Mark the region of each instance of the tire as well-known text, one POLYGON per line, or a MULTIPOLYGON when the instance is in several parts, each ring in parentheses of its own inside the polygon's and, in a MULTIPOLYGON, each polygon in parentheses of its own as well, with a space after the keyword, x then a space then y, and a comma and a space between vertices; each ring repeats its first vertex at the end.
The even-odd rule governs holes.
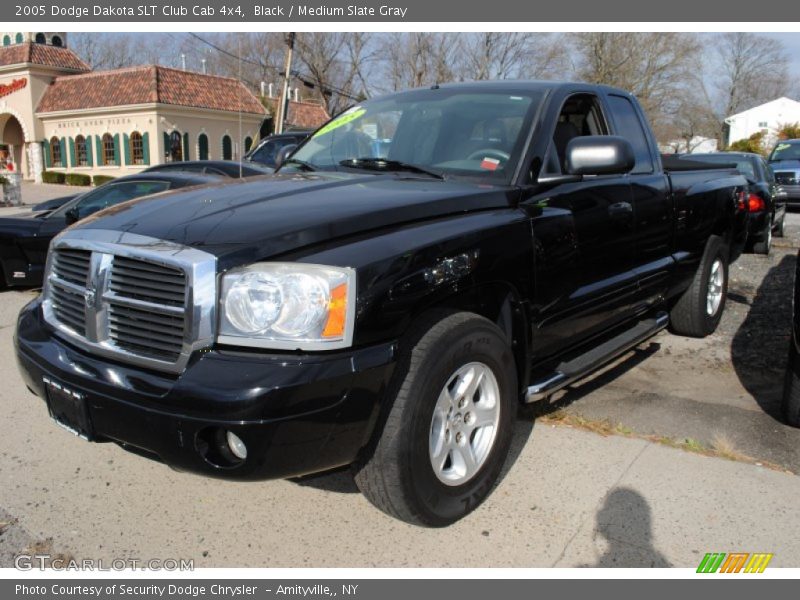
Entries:
POLYGON ((772 218, 771 215, 762 235, 762 240, 758 241, 753 244, 753 252, 756 254, 765 255, 765 256, 770 254, 772 242, 772 231, 773 225, 772 218))
POLYGON ((787 363, 782 402, 782 409, 784 418, 787 424, 796 427, 800 427, 800 377, 796 374, 799 358, 794 347, 794 340, 792 339, 790 343, 789 357, 787 363))
POLYGON ((783 238, 785 235, 785 212, 778 224, 776 225, 774 233, 775 237, 783 238))
POLYGON ((355 467, 354 479, 359 489, 373 505, 389 515, 412 524, 431 527, 447 526, 470 513, 489 495, 499 477, 510 446, 514 420, 518 405, 518 385, 514 358, 504 335, 491 321, 471 313, 436 313, 425 319, 406 337, 408 350, 401 349, 400 363, 389 398, 392 403, 380 435, 355 467), (483 374, 478 391, 467 400, 468 393, 460 398, 467 406, 459 407, 458 385, 470 381, 469 372, 483 374), (467 448, 473 452, 475 468, 470 471, 465 462, 467 448), (494 424, 481 427, 475 424, 474 415, 494 424))
POLYGON ((677 301, 670 311, 670 330, 677 334, 692 337, 705 337, 715 331, 723 313, 727 296, 728 278, 728 249, 718 236, 712 236, 708 242, 699 266, 690 286, 677 301), (721 274, 721 283, 717 279, 718 294, 716 303, 711 307, 709 290, 711 281, 712 271, 716 266, 717 270, 713 272, 721 274))

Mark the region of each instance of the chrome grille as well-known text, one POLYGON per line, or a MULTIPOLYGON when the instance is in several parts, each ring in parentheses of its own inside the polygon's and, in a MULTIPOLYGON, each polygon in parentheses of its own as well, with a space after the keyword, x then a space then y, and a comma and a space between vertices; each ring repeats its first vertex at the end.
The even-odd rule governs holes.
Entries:
POLYGON ((83 296, 73 291, 55 286, 51 290, 51 295, 54 313, 58 320, 81 336, 85 336, 85 304, 83 296))
POLYGON ((185 366, 192 351, 209 346, 213 340, 214 317, 216 301, 216 259, 211 255, 195 249, 140 235, 100 230, 67 231, 53 241, 46 277, 43 304, 44 318, 72 342, 94 353, 171 372, 179 372, 185 366))
POLYGON ((53 274, 60 279, 77 285, 84 286, 87 284, 87 280, 90 268, 91 252, 83 250, 74 250, 62 249, 54 255, 53 274))
POLYGON ((181 307, 185 305, 186 287, 186 276, 181 270, 122 257, 114 257, 112 266, 110 284, 109 289, 119 296, 167 306, 181 307))

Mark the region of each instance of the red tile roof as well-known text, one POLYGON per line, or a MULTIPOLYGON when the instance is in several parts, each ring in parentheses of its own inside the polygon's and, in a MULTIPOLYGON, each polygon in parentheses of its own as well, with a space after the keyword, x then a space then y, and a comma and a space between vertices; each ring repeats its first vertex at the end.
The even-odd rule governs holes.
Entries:
POLYGON ((57 77, 42 96, 37 109, 38 113, 106 107, 156 103, 172 105, 257 114, 266 114, 266 109, 246 86, 236 79, 214 76, 159 66, 151 65, 104 71, 99 71, 70 76, 57 77))
POLYGON ((7 66, 19 64, 34 64, 78 71, 89 71, 90 67, 71 50, 64 47, 59 47, 29 42, 0 47, 0 66, 7 66))
MULTIPOLYGON (((320 104, 310 102, 290 101, 286 124, 290 126, 307 129, 316 129, 331 118, 324 107, 320 104)), ((279 98, 266 98, 271 113, 275 115, 279 98)))

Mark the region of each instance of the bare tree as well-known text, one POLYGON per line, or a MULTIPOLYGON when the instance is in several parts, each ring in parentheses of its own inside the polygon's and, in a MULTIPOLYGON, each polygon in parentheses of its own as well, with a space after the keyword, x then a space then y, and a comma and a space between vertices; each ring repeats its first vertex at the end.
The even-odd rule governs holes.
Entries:
POLYGON ((675 111, 680 94, 692 80, 697 57, 701 51, 701 46, 696 35, 689 33, 590 32, 570 34, 577 56, 576 72, 579 78, 589 82, 613 85, 632 92, 637 96, 643 107, 653 121, 675 111))
POLYGON ((794 84, 788 75, 788 58, 781 42, 765 36, 746 32, 732 32, 720 35, 714 40, 713 71, 720 74, 714 81, 721 134, 725 134, 724 118, 789 93, 794 84))
POLYGON ((180 53, 177 49, 180 45, 174 36, 167 34, 126 34, 72 33, 69 38, 69 46, 86 62, 95 70, 105 70, 147 64, 159 64, 172 65, 178 63, 180 53))
POLYGON ((312 32, 297 34, 295 46, 299 64, 299 77, 320 99, 330 114, 335 114, 366 96, 370 64, 373 59, 369 34, 354 32, 312 32))
POLYGON ((567 68, 566 48, 559 37, 549 33, 505 32, 487 32, 483 33, 459 33, 458 53, 460 57, 458 68, 458 78, 468 80, 476 80, 522 78, 543 79, 564 73, 567 68))
POLYGON ((384 86, 390 90, 398 90, 448 82, 456 79, 456 61, 458 34, 448 33, 412 32, 408 33, 393 33, 382 38, 381 52, 384 57, 386 78, 384 86))

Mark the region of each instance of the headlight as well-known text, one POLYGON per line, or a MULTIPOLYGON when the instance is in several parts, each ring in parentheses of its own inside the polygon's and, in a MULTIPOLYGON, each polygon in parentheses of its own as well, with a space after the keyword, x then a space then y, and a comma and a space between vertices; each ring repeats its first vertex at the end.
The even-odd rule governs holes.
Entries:
POLYGON ((242 269, 233 270, 223 276, 220 303, 220 324, 218 342, 224 344, 293 350, 321 350, 348 347, 352 342, 356 294, 355 269, 296 263, 258 263, 242 269))

